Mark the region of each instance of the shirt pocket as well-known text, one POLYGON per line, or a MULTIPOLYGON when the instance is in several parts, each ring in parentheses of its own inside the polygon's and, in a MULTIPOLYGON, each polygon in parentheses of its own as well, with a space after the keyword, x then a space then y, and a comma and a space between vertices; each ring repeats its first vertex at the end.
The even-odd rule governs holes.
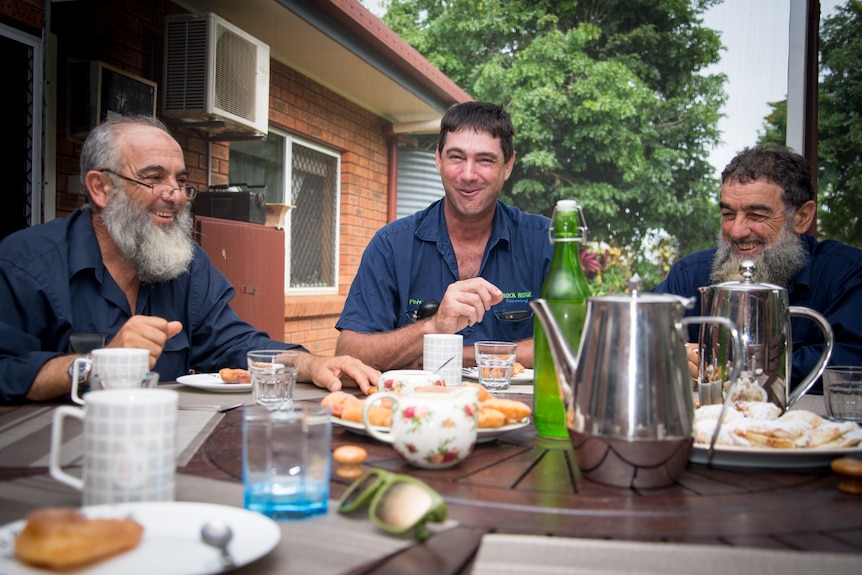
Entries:
POLYGON ((516 341, 533 337, 533 311, 529 308, 513 308, 494 312, 499 328, 499 339, 505 341, 516 341))

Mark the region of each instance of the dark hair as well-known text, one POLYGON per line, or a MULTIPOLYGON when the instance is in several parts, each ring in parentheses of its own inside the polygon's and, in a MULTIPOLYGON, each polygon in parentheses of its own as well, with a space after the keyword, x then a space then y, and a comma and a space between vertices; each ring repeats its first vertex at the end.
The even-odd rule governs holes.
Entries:
POLYGON ((721 177, 722 184, 728 182, 749 183, 762 179, 780 186, 783 191, 783 199, 788 208, 797 209, 807 202, 815 199, 811 176, 810 167, 806 159, 788 147, 776 145, 763 145, 745 149, 730 161, 722 172, 721 177))
POLYGON ((457 132, 465 128, 489 134, 494 138, 499 139, 504 156, 504 162, 508 162, 514 154, 513 138, 514 130, 510 117, 502 107, 488 102, 467 102, 451 106, 444 115, 441 122, 438 146, 438 152, 442 153, 448 133, 457 132))

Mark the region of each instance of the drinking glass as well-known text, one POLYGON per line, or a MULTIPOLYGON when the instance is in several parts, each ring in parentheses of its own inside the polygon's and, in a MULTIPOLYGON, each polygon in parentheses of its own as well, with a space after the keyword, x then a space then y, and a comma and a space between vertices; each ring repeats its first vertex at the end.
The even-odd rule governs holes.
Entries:
POLYGON ((493 341, 480 341, 474 343, 479 381, 486 388, 494 390, 503 390, 509 387, 516 355, 517 343, 493 341))
POLYGON ((329 409, 318 405, 308 404, 291 406, 282 410, 270 410, 259 405, 245 406, 243 416, 243 476, 245 508, 262 513, 274 519, 287 519, 300 518, 327 513, 330 473, 331 420, 329 409))
POLYGON ((862 366, 828 366, 822 374, 825 406, 828 418, 835 421, 845 421, 862 422, 862 366))
POLYGON ((247 353, 248 367, 252 383, 253 399, 259 404, 271 409, 280 409, 291 404, 293 399, 300 352, 293 350, 256 350, 247 353))

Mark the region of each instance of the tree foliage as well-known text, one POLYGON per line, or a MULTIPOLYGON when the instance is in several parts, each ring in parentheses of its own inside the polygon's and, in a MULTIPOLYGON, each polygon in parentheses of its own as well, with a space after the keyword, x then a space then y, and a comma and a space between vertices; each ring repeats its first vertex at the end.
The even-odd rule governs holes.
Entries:
MULTIPOLYGON (((845 6, 837 8, 835 14, 823 21, 820 33, 820 67, 818 129, 818 231, 822 236, 836 239, 862 248, 862 228, 858 225, 862 211, 862 74, 858 62, 862 49, 862 1, 850 0, 845 6)), ((770 103, 771 111, 764 119, 764 129, 759 138, 760 144, 784 144, 786 140, 787 100, 770 103)))
POLYGON ((558 198, 574 198, 583 206, 592 237, 618 245, 639 246, 650 231, 663 230, 676 237, 681 254, 712 245, 717 227, 714 200, 718 184, 707 158, 709 149, 717 143, 719 111, 725 99, 723 75, 704 75, 703 68, 719 60, 720 38, 716 32, 702 26, 700 16, 715 0, 393 0, 383 21, 476 99, 504 104, 515 122, 517 160, 515 172, 503 192, 504 199, 529 211, 549 213, 558 198))
POLYGON ((821 30, 821 72, 819 106, 818 182, 820 230, 824 236, 837 239, 862 248, 862 226, 858 226, 862 207, 862 73, 858 61, 862 53, 862 1, 849 0, 844 7, 839 7, 834 15, 824 21, 821 30))

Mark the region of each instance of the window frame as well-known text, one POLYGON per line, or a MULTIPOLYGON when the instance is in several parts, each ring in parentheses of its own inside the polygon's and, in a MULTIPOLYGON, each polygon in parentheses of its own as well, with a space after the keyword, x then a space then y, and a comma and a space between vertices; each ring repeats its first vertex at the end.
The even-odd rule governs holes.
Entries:
MULTIPOLYGON (((290 287, 291 255, 292 257, 291 238, 294 210, 289 210, 285 218, 284 232, 285 236, 285 262, 284 285, 285 295, 326 295, 337 294, 339 290, 340 245, 341 169, 341 154, 332 150, 295 135, 283 133, 277 130, 270 129, 270 131, 285 137, 284 179, 286 188, 292 183, 293 175, 293 145, 297 144, 335 159, 335 187, 333 200, 335 209, 333 224, 333 286, 308 288, 310 287, 294 288, 290 287)), ((284 189, 282 197, 285 204, 292 205, 292 189, 289 202, 287 196, 288 190, 284 189)))
MULTIPOLYGON (((283 141, 282 168, 282 190, 267 190, 268 201, 291 206, 285 215, 283 224, 284 242, 284 266, 283 289, 285 295, 323 295, 338 294, 340 285, 339 271, 340 267, 340 228, 341 206, 341 156, 339 152, 285 131, 270 127, 268 131, 268 138, 279 137, 283 141), (292 253, 292 238, 293 218, 295 213, 293 201, 293 158, 295 144, 331 158, 335 160, 335 174, 333 174, 335 185, 333 201, 334 207, 332 238, 333 242, 332 285, 313 287, 291 287, 292 253)), ((321 250, 317 253, 322 254, 322 245, 321 250)))

